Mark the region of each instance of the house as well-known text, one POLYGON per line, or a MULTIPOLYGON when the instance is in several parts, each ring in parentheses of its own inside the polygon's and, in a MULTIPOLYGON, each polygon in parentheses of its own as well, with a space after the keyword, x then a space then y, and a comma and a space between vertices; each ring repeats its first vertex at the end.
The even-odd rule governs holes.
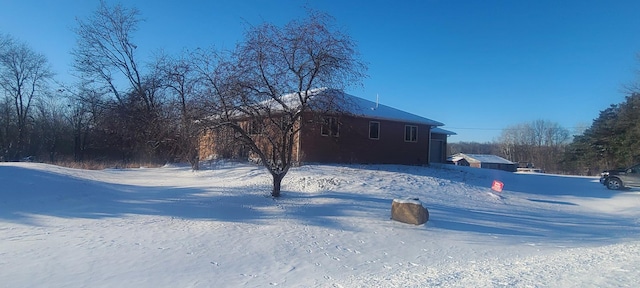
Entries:
MULTIPOLYGON (((293 160, 298 163, 349 163, 427 165, 432 159, 436 162, 443 162, 446 157, 446 139, 448 135, 455 135, 451 131, 434 129, 445 124, 413 114, 345 93, 341 93, 345 99, 346 106, 345 113, 320 115, 311 112, 302 115, 300 123, 300 130, 294 139, 293 160), (317 121, 320 116, 323 121, 317 121)), ((233 152, 221 153, 220 144, 225 136, 209 133, 207 137, 203 137, 200 147, 200 159, 209 159, 219 157, 244 157, 251 154, 239 147, 233 152)), ((324 90, 320 90, 317 97, 321 96, 324 90)), ((282 99, 286 99, 290 95, 285 95, 282 99)))
POLYGON ((517 172, 517 164, 501 157, 495 155, 483 154, 470 154, 458 153, 451 156, 448 160, 452 163, 456 165, 463 166, 468 166, 477 168, 481 168, 502 170, 510 172, 517 172))

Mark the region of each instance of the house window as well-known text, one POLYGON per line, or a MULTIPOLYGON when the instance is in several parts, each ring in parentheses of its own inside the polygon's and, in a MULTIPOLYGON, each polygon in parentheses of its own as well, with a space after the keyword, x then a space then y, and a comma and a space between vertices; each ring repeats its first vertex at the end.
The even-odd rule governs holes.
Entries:
POLYGON ((405 142, 417 142, 417 135, 418 127, 413 125, 405 125, 405 142))
POLYGON ((286 131, 288 126, 290 123, 289 118, 285 115, 280 118, 280 128, 282 131, 286 131))
POLYGON ((380 122, 374 121, 370 121, 369 124, 369 138, 372 139, 378 140, 379 138, 380 126, 380 122))
POLYGON ((329 136, 338 137, 339 135, 339 123, 336 117, 326 117, 324 118, 323 119, 323 123, 321 127, 321 135, 324 136, 329 136))
POLYGON ((254 119, 250 121, 249 126, 249 134, 252 135, 257 135, 262 134, 263 130, 263 123, 256 119, 254 119))

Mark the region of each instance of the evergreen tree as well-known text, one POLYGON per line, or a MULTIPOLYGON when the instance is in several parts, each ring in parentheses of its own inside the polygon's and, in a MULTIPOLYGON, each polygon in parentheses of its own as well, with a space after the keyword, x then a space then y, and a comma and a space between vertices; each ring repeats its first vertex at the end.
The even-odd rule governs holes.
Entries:
POLYGON ((600 170, 608 168, 626 167, 636 163, 640 162, 640 93, 633 93, 626 97, 623 103, 615 104, 600 112, 599 117, 594 120, 591 126, 581 135, 576 136, 573 142, 568 148, 563 160, 564 168, 575 172, 600 170))

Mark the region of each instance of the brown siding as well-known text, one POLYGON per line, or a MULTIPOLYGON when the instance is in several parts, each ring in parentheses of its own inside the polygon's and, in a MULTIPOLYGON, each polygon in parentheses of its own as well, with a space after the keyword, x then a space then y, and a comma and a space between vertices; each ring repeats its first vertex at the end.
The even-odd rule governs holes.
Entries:
POLYGON ((320 130, 321 125, 315 121, 309 121, 311 117, 307 116, 303 122, 307 127, 303 127, 301 137, 301 158, 303 162, 355 163, 398 164, 428 164, 429 142, 430 126, 420 124, 367 119, 358 117, 344 116, 339 117, 340 124, 340 132, 338 137, 322 136, 320 130), (418 126, 417 142, 405 142, 405 125, 418 126), (379 140, 369 139, 369 121, 380 122, 379 140))
POLYGON ((199 155, 199 159, 204 160, 208 160, 216 158, 216 150, 214 144, 214 134, 212 130, 207 130, 200 134, 199 141, 199 149, 198 151, 199 155))
POLYGON ((220 128, 216 130, 206 130, 200 135, 199 142, 199 158, 202 160, 208 160, 221 158, 230 159, 245 159, 248 155, 248 148, 238 144, 233 141, 233 136, 234 132, 229 128, 220 128))
MULTIPOLYGON (((221 127, 215 130, 207 130, 201 134, 199 142, 199 153, 200 159, 207 160, 220 158, 247 159, 257 160, 258 156, 251 152, 250 148, 238 143, 233 140, 235 132, 230 128, 221 127)), ((269 156, 268 150, 270 152, 268 139, 260 134, 255 135, 251 135, 257 146, 269 156)), ((297 154, 297 142, 298 136, 294 136, 293 155, 292 153, 293 162, 297 162, 296 156, 297 154)), ((249 121, 239 121, 239 125, 246 131, 250 130, 249 121)), ((269 131, 262 131, 262 133, 269 133, 269 131)))
MULTIPOLYGON (((321 135, 321 123, 318 118, 310 114, 305 114, 302 119, 302 128, 296 137, 293 149, 293 161, 297 162, 385 164, 426 165, 429 161, 430 126, 411 123, 369 119, 349 116, 342 116, 338 117, 340 124, 339 137, 321 135), (405 142, 405 125, 418 126, 417 142, 405 142), (369 139, 369 121, 375 121, 380 123, 379 139, 369 139)), ((213 132, 209 131, 201 136, 200 153, 201 159, 210 159, 214 155, 218 157, 248 157, 247 149, 229 144, 222 140, 223 136, 218 134, 224 131, 213 132)), ((261 139, 256 139, 260 146, 261 139)))

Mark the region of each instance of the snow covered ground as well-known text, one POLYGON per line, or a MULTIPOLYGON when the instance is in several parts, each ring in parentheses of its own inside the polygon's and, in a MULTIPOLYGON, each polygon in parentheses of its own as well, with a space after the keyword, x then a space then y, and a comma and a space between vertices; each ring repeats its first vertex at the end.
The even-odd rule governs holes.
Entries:
POLYGON ((597 178, 515 173, 449 166, 431 168, 388 165, 310 165, 292 169, 283 182, 283 196, 279 199, 270 199, 270 177, 261 167, 235 163, 217 163, 193 173, 187 167, 86 171, 33 163, 0 163, 0 286, 5 287, 440 287, 637 287, 640 280, 640 190, 609 191, 599 184, 597 178), (431 213, 426 225, 415 226, 389 220, 392 199, 418 196, 431 213), (500 197, 489 188, 494 178, 506 184, 500 197))

